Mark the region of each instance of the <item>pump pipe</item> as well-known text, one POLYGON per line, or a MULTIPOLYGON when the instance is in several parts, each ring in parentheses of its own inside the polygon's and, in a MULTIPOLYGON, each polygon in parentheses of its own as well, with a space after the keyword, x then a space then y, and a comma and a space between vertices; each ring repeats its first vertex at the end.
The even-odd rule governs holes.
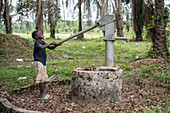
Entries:
POLYGON ((96 24, 90 27, 79 32, 74 34, 67 38, 57 43, 57 44, 61 44, 79 35, 86 32, 91 30, 95 28, 100 24, 98 23, 96 23, 96 24))

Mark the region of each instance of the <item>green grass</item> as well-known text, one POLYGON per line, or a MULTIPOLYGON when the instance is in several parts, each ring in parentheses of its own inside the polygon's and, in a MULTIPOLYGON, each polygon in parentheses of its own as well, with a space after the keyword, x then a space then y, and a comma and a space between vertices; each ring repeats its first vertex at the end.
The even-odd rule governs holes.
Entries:
MULTIPOLYGON (((35 83, 35 73, 33 63, 32 65, 33 59, 32 53, 33 51, 33 39, 28 36, 24 34, 20 34, 25 38, 20 38, 13 36, 9 35, 5 36, 7 38, 0 39, 2 47, 0 49, 0 91, 12 90, 10 89, 21 87, 26 85, 35 83), (22 58, 25 62, 19 62, 15 60, 18 58, 22 58), (27 79, 21 80, 16 80, 20 77, 27 77, 27 79)), ((64 43, 60 46, 53 50, 47 50, 47 73, 50 77, 54 73, 59 72, 62 74, 56 79, 64 79, 71 78, 73 70, 79 67, 105 66, 105 42, 103 41, 104 37, 100 36, 99 37, 91 38, 89 37, 84 40, 86 41, 80 41, 73 39, 68 41, 64 43)), ((169 75, 170 71, 166 64, 163 68, 159 63, 151 64, 153 65, 143 63, 136 67, 133 67, 129 64, 135 60, 133 59, 144 57, 147 53, 151 47, 151 42, 144 41, 142 42, 131 42, 127 43, 123 41, 118 40, 114 42, 114 66, 120 66, 124 71, 124 76, 131 78, 137 77, 139 85, 144 85, 145 83, 142 78, 147 78, 149 77, 158 82, 158 81, 164 84, 169 84, 170 77, 169 75)), ((158 111, 163 112, 165 109, 157 107, 154 111, 148 108, 143 112, 150 113, 154 113, 158 111)), ((59 37, 59 35, 57 39, 51 39, 47 37, 47 43, 54 41, 58 42, 66 37, 59 37)), ((149 102, 151 98, 147 97, 149 98, 145 102, 149 102)))
POLYGON ((33 70, 33 66, 29 67, 24 66, 22 67, 12 66, 8 66, 0 69, 0 73, 1 77, 0 75, 1 85, 2 85, 1 90, 7 90, 18 87, 24 86, 30 84, 32 84, 34 81, 34 76, 35 74, 33 70), (17 79, 20 77, 25 77, 26 75, 27 79, 26 80, 22 80, 18 81, 17 79))
MULTIPOLYGON (((60 79, 71 78, 72 72, 72 71, 78 67, 90 67, 94 66, 105 65, 105 47, 104 40, 103 42, 104 37, 98 37, 100 38, 95 38, 87 39, 84 41, 71 40, 65 43, 58 47, 54 50, 48 50, 47 48, 47 67, 48 75, 50 76, 55 72, 60 72, 61 74, 59 78, 60 79)), ((26 49, 30 52, 25 52, 25 46, 23 49, 21 46, 15 45, 15 46, 19 46, 14 48, 17 51, 14 55, 13 52, 7 51, 4 50, 6 49, 1 50, 1 56, 3 64, 1 64, 0 73, 0 78, 2 85, 1 90, 7 90, 16 87, 20 87, 25 85, 34 83, 34 79, 35 75, 34 70, 34 66, 32 65, 33 59, 31 55, 32 55, 33 44, 32 39, 28 38, 23 39, 29 41, 31 46, 32 47, 28 46, 26 49), (27 76, 28 79, 24 81, 24 80, 20 82, 16 80, 20 77, 25 77, 23 76, 27 76), (19 58, 27 59, 26 61, 22 62, 18 62, 14 59, 19 58), (5 57, 7 52, 9 56, 5 57), (26 64, 30 66, 30 67, 23 66, 26 65, 26 64), (23 67, 17 67, 21 65, 23 67), (12 60, 7 60, 10 59, 12 60)), ((115 65, 125 64, 133 60, 136 56, 141 57, 145 55, 145 53, 150 45, 150 43, 139 44, 137 45, 133 42, 127 43, 123 41, 115 41, 114 48, 115 53, 114 55, 115 61, 115 65)), ((59 41, 61 40, 48 39, 47 42, 49 43, 53 41, 59 41)), ((18 42, 15 39, 14 42, 18 42)), ((10 45, 12 46, 14 47, 14 45, 10 45)))
MULTIPOLYGON (((86 38, 86 40, 84 41, 80 41, 73 39, 68 41, 64 43, 60 46, 53 50, 50 50, 46 49, 47 51, 47 67, 48 75, 50 76, 55 72, 60 72, 61 74, 59 78, 60 79, 71 78, 72 71, 78 67, 90 67, 94 66, 105 65, 105 44, 103 40, 105 38, 100 36, 101 37, 90 38, 86 38)), ((7 90, 16 87, 25 86, 23 85, 35 83, 34 82, 35 75, 34 72, 34 67, 32 63, 33 61, 32 53, 33 51, 33 42, 32 38, 28 37, 26 37, 22 40, 20 39, 21 44, 25 39, 27 44, 23 45, 11 44, 11 49, 6 49, 4 46, 4 49, 1 49, 0 54, 1 61, 0 66, 1 66, 0 71, 0 80, 2 84, 2 86, 4 86, 5 83, 5 87, 2 87, 1 86, 1 90, 7 90), (22 77, 27 75, 28 80, 24 81, 22 84, 17 81, 17 78, 22 77), (19 58, 25 59, 24 60, 24 62, 18 62, 14 59, 19 58), (21 65, 23 67, 17 67, 21 65), (13 49, 13 51, 10 50, 13 49), (26 67, 29 66, 31 67, 26 67)), ((128 64, 138 57, 144 57, 152 44, 149 42, 131 42, 127 43, 123 41, 118 40, 120 41, 115 41, 114 46, 114 62, 115 66, 125 66, 121 68, 129 69, 128 64)), ((153 72, 154 73, 158 73, 158 76, 154 75, 154 78, 163 80, 166 84, 168 82, 169 76, 167 75, 167 71, 163 70, 160 73, 159 68, 157 71, 156 66, 151 68, 151 74, 147 74, 147 67, 142 67, 143 70, 136 70, 140 72, 139 76, 151 76, 153 72), (162 75, 159 74, 161 73, 162 75)), ((58 39, 51 39, 47 38, 47 42, 49 43, 53 41, 59 42, 64 37, 60 38, 58 39)), ((132 77, 135 72, 135 70, 133 71, 128 72, 130 73, 124 73, 132 77)), ((9 39, 9 43, 14 43, 15 42, 17 43, 16 39, 12 42, 12 39, 7 38, 8 41, 9 39)), ((26 36, 24 35, 22 34, 22 36, 26 36)))
POLYGON ((157 108, 153 110, 147 107, 146 106, 146 111, 145 109, 144 113, 169 113, 170 111, 170 107, 168 107, 166 111, 164 108, 160 108, 158 105, 157 108))
POLYGON ((124 68, 124 69, 128 70, 128 68, 131 69, 133 69, 133 71, 131 70, 125 72, 125 76, 126 75, 131 78, 136 77, 137 77, 141 78, 141 82, 143 83, 142 78, 146 78, 150 77, 156 81, 159 81, 165 84, 169 84, 170 82, 170 78, 169 74, 170 70, 169 69, 168 64, 164 65, 164 67, 161 67, 162 63, 161 66, 159 63, 151 64, 151 65, 147 63, 142 63, 141 65, 136 67, 132 67, 129 65, 128 64, 123 66, 124 68))

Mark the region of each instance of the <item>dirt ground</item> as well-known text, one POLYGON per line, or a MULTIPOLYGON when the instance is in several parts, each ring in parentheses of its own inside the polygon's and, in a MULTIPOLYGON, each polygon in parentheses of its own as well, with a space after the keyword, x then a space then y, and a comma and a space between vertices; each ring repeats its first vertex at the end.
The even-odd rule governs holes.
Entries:
MULTIPOLYGON (((50 112, 55 113, 61 113, 59 112, 66 113, 71 113, 92 112, 96 112, 103 113, 108 112, 112 113, 117 112, 141 112, 147 109, 145 108, 147 107, 153 110, 159 105, 160 107, 167 108, 169 105, 169 99, 170 95, 169 91, 169 87, 167 84, 163 84, 152 80, 151 78, 146 78, 142 80, 145 81, 145 84, 140 84, 139 79, 135 77, 134 78, 124 77, 123 79, 122 100, 121 102, 117 102, 110 104, 106 105, 102 105, 94 104, 96 105, 78 103, 74 102, 71 101, 71 86, 69 85, 59 85, 56 87, 51 87, 49 90, 48 94, 51 95, 50 99, 46 100, 41 100, 43 99, 38 98, 39 92, 39 90, 35 90, 35 91, 24 94, 18 95, 13 95, 12 98, 11 103, 19 107, 24 108, 29 110, 42 111, 50 112)), ((131 66, 134 67, 140 66, 141 63, 145 63, 145 65, 152 64, 159 62, 160 66, 166 67, 168 66, 169 68, 169 63, 163 60, 149 60, 145 59, 147 60, 141 60, 131 63, 131 66)))

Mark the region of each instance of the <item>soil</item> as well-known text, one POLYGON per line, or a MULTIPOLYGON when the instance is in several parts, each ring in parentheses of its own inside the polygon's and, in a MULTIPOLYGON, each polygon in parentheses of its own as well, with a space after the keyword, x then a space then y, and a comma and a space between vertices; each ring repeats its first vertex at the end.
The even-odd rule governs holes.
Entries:
POLYGON ((25 61, 20 63, 23 65, 31 65, 32 57, 33 44, 32 46, 29 41, 20 37, 20 36, 8 34, 1 34, 0 32, 0 67, 4 65, 14 65, 18 65, 18 63, 16 64, 16 59, 22 59, 25 61), (29 58, 31 59, 26 59, 29 58))
MULTIPOLYGON (((92 104, 88 104, 78 103, 71 101, 71 86, 69 85, 59 85, 56 87, 50 87, 48 91, 48 94, 52 96, 47 100, 43 100, 39 98, 38 99, 39 91, 39 90, 18 95, 12 95, 11 103, 19 107, 29 110, 40 111, 44 111, 54 113, 58 113, 62 112, 67 113, 71 113, 92 112, 96 112, 103 113, 108 112, 112 113, 116 112, 141 112, 146 110, 146 107, 153 110, 157 108, 158 104, 161 108, 168 108, 169 104, 169 99, 170 95, 169 90, 170 89, 168 85, 158 81, 156 81, 150 77, 143 78, 143 79, 136 77, 131 78, 127 77, 123 78, 122 100, 121 102, 117 102, 106 105, 92 104), (139 81, 143 81, 142 83, 139 81)), ((170 66, 169 63, 162 59, 141 59, 143 60, 138 60, 130 64, 132 69, 139 67, 140 67, 141 63, 143 65, 152 65, 159 64, 158 67, 167 68, 168 71, 170 66)), ((124 70, 124 72, 129 71, 131 70, 124 70)))

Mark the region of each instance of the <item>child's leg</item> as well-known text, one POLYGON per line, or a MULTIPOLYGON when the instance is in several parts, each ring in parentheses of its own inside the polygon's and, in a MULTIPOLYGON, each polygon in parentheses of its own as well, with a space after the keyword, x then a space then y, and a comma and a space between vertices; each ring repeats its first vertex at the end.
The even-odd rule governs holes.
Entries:
POLYGON ((46 65, 45 67, 41 62, 37 61, 34 62, 35 67, 36 79, 36 83, 39 83, 40 93, 40 97, 44 97, 46 93, 46 81, 48 77, 46 69, 46 65))
POLYGON ((44 97, 46 93, 45 90, 46 92, 46 83, 44 81, 43 83, 39 83, 40 93, 40 97, 44 97))

